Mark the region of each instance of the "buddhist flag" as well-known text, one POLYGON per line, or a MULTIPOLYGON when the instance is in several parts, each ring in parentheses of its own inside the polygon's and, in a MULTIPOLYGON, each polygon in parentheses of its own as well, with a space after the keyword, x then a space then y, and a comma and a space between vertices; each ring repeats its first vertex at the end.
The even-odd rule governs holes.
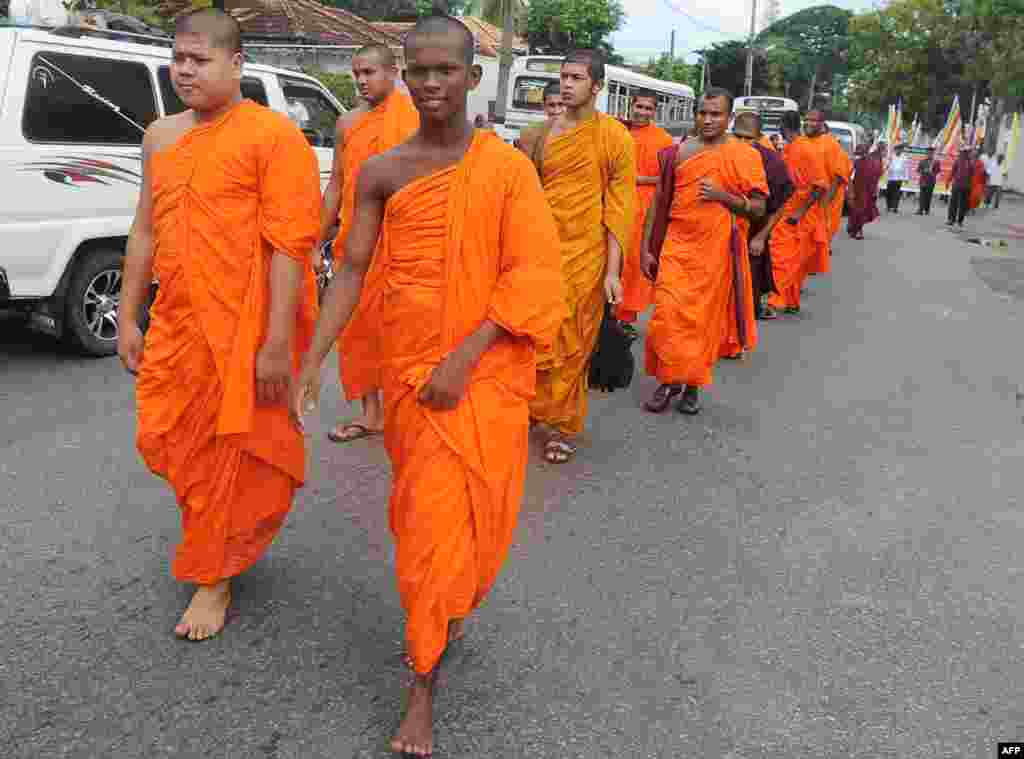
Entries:
POLYGON ((943 152, 948 152, 947 148, 955 135, 960 135, 962 125, 959 101, 958 95, 955 96, 942 131, 937 136, 933 146, 943 152))
POLYGON ((1018 146, 1021 136, 1021 115, 1019 111, 1014 114, 1012 125, 1009 144, 1006 157, 1006 174, 1008 174, 1013 165, 1018 146))

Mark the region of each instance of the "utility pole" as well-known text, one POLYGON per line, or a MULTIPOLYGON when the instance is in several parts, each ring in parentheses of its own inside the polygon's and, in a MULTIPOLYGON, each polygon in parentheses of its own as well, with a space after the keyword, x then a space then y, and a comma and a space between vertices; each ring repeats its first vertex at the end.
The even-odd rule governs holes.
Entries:
POLYGON ((675 58, 675 50, 676 32, 674 29, 671 31, 670 42, 670 48, 669 55, 670 63, 674 64, 675 58))
POLYGON ((754 43, 756 31, 757 0, 751 0, 752 4, 750 34, 748 46, 748 52, 746 64, 746 73, 744 89, 746 96, 750 96, 752 92, 754 53, 754 43))
POLYGON ((503 0, 504 10, 499 69, 499 74, 495 108, 495 123, 504 125, 506 117, 506 108, 511 67, 513 62, 513 47, 515 14, 515 6, 518 0, 503 0))

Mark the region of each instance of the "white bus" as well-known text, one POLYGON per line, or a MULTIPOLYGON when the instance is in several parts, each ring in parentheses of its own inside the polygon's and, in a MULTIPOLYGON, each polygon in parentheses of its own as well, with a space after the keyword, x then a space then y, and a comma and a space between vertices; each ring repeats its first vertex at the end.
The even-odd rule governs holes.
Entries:
MULTIPOLYGON (((694 126, 694 90, 687 85, 658 79, 615 66, 606 66, 606 82, 596 101, 598 110, 621 119, 627 119, 631 113, 633 95, 637 90, 648 89, 658 93, 656 123, 675 137, 686 136, 694 126)), ((508 142, 516 141, 522 128, 544 120, 543 101, 543 90, 551 81, 559 81, 563 58, 554 56, 521 56, 514 61, 511 71, 505 124, 496 126, 496 132, 508 142)))
POLYGON ((799 106, 796 101, 788 98, 768 96, 735 97, 733 108, 733 120, 739 112, 754 112, 760 114, 763 133, 769 135, 779 133, 782 114, 787 111, 794 111, 799 113, 799 106))

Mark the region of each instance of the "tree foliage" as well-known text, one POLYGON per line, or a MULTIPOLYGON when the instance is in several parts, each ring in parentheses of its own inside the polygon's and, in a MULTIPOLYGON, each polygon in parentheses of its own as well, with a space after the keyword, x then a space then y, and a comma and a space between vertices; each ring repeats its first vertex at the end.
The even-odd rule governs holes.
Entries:
POLYGON ((658 59, 651 59, 643 71, 648 75, 663 80, 682 83, 695 87, 699 86, 700 67, 695 67, 687 63, 681 58, 673 59, 668 53, 664 53, 658 59))
POLYGON ((305 67, 303 71, 321 82, 346 108, 352 109, 357 104, 357 93, 354 80, 350 75, 334 73, 315 67, 305 67))
POLYGON ((596 48, 609 53, 613 52, 608 40, 611 34, 622 26, 626 16, 622 0, 530 0, 527 16, 526 33, 531 50, 542 53, 564 53, 573 48, 596 48))

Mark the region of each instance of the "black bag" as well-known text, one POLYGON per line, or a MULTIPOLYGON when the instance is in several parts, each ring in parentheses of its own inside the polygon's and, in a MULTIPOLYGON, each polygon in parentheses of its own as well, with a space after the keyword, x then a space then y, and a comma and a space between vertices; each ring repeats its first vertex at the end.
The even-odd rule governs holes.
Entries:
POLYGON ((636 339, 636 333, 625 327, 614 315, 613 308, 610 304, 606 306, 596 346, 589 365, 589 383, 591 387, 607 392, 628 388, 632 381, 635 370, 635 361, 630 347, 636 339))

